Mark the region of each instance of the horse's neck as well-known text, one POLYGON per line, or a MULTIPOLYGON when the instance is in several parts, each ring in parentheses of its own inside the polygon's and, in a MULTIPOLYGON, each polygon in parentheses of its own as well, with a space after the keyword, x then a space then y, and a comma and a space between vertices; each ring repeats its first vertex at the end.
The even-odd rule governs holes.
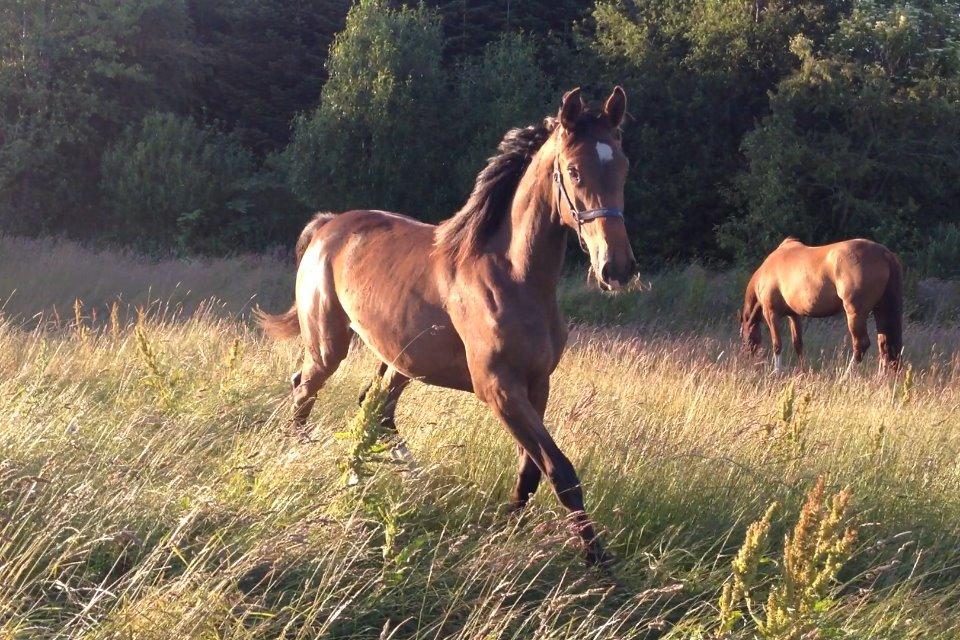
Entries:
POLYGON ((565 229, 556 217, 552 175, 553 161, 552 145, 548 143, 532 160, 518 186, 512 203, 510 216, 504 221, 510 228, 503 230, 508 234, 507 255, 516 280, 534 285, 539 293, 555 296, 562 269, 566 242, 565 229))
POLYGON ((758 275, 759 271, 753 274, 748 282, 745 292, 744 305, 744 312, 752 316, 752 315, 756 313, 760 305, 758 295, 756 290, 758 275))

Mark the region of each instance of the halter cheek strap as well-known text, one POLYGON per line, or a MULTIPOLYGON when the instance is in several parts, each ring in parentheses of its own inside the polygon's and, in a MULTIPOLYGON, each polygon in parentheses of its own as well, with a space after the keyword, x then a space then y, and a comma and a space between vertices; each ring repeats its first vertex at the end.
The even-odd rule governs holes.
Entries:
POLYGON ((559 167, 559 156, 554 159, 553 176, 558 188, 557 206, 559 214, 561 205, 560 198, 561 193, 566 202, 570 211, 577 224, 577 232, 578 240, 582 249, 586 252, 586 248, 582 237, 582 225, 587 222, 601 218, 624 218, 623 212, 619 208, 607 207, 585 210, 579 210, 568 193, 566 189, 562 174, 559 167))

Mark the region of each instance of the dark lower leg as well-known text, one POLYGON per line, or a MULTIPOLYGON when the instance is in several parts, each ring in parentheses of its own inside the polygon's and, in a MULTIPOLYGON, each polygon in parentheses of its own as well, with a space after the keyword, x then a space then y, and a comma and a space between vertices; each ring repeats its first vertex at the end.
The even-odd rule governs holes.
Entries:
POLYGON ((511 509, 518 510, 526 506, 530 498, 536 491, 539 485, 542 475, 541 471, 532 458, 524 452, 522 448, 518 446, 518 453, 519 467, 517 480, 511 496, 511 509))
POLYGON ((382 379, 386 373, 388 366, 384 363, 380 363, 378 366, 377 371, 373 380, 369 380, 362 388, 359 394, 358 400, 358 404, 362 405, 374 383, 382 379))
MULTIPOLYGON (((544 426, 540 414, 531 400, 530 389, 494 387, 485 394, 487 402, 515 438, 526 454, 550 480, 561 504, 569 511, 574 529, 585 545, 587 561, 591 563, 599 562, 605 557, 592 523, 585 512, 581 485, 573 466, 568 459, 560 450, 544 426)), ((518 488, 524 480, 518 477, 518 488)))
POLYGON ((572 464, 560 450, 556 449, 554 444, 555 451, 547 457, 546 468, 545 472, 549 478, 562 505, 569 511, 571 523, 575 531, 584 542, 587 561, 593 564, 603 561, 605 555, 592 523, 585 510, 582 487, 572 464))
POLYGON ((899 336, 900 321, 898 316, 893 315, 886 311, 876 310, 875 315, 877 327, 877 341, 881 366, 881 370, 897 370, 902 348, 899 336))
POLYGON ((395 422, 395 415, 398 402, 400 396, 410 381, 410 379, 396 370, 388 367, 384 371, 382 384, 386 395, 382 409, 381 418, 381 425, 388 431, 395 435, 399 436, 395 422))

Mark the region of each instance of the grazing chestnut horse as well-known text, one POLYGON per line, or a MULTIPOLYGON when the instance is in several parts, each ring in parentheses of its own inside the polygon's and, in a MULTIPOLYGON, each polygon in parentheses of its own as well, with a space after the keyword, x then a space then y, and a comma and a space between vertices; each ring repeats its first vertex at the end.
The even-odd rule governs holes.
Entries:
POLYGON ((864 239, 855 239, 822 246, 808 247, 795 238, 787 238, 765 260, 751 278, 747 287, 741 319, 741 335, 746 345, 755 350, 759 347, 761 314, 770 330, 775 371, 782 371, 781 346, 778 325, 784 315, 789 319, 793 345, 800 360, 803 356, 801 317, 825 317, 845 313, 853 347, 850 367, 860 362, 870 343, 867 331, 867 320, 871 311, 875 317, 881 366, 896 368, 902 349, 902 266, 897 256, 883 245, 864 239))
POLYGON ((354 210, 337 215, 319 214, 304 228, 297 245, 298 266, 295 305, 282 316, 261 315, 261 325, 274 337, 301 337, 304 347, 302 367, 293 377, 294 422, 302 427, 320 388, 346 357, 353 332, 377 355, 387 392, 386 411, 391 422, 397 399, 410 380, 471 392, 486 403, 518 443, 519 473, 510 503, 518 508, 525 505, 545 473, 571 517, 591 563, 602 559, 602 549, 584 507, 582 490, 573 466, 554 441, 543 422, 552 374, 566 345, 567 327, 558 309, 557 292, 569 229, 573 230, 588 254, 602 288, 615 290, 627 282, 637 269, 622 215, 627 160, 621 149, 619 128, 626 109, 626 93, 617 86, 600 110, 585 105, 578 88, 565 94, 557 118, 547 118, 542 125, 509 131, 480 175, 466 204, 451 218, 435 227, 398 214, 372 210, 354 210))

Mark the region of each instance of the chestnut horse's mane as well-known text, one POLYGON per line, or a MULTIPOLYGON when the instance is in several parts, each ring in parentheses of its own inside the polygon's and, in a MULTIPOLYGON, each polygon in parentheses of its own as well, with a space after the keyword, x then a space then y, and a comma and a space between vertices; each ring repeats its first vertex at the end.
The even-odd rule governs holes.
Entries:
MULTIPOLYGON (((507 132, 498 146, 498 154, 488 159, 487 165, 478 175, 468 200, 454 216, 441 223, 436 231, 435 244, 437 250, 458 261, 469 255, 476 253, 495 232, 503 218, 509 216, 512 200, 521 179, 532 158, 547 140, 556 128, 556 118, 546 117, 541 124, 512 129, 507 132)), ((603 115, 598 111, 585 107, 577 120, 576 130, 586 128, 598 121, 603 115)))

